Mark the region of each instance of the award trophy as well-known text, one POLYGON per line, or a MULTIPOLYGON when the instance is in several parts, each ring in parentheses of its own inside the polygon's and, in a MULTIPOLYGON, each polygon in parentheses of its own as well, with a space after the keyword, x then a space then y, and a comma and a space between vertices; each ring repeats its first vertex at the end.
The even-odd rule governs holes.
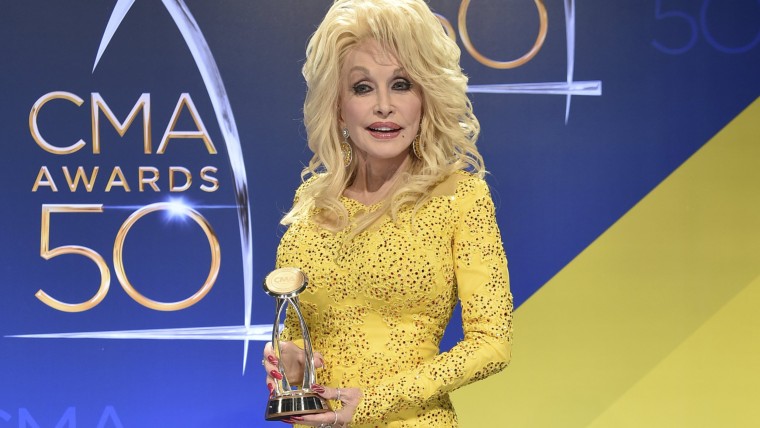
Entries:
POLYGON ((305 274, 297 268, 285 267, 273 271, 264 279, 264 291, 276 299, 276 315, 272 332, 272 343, 274 352, 279 364, 278 369, 283 376, 282 380, 275 380, 273 392, 269 399, 265 415, 265 420, 276 420, 294 416, 327 412, 331 410, 329 404, 315 392, 310 390, 310 386, 316 383, 316 378, 312 345, 307 327, 299 306, 298 295, 306 288, 308 280, 305 274), (288 380, 281 357, 279 321, 286 305, 290 304, 299 320, 304 344, 305 358, 303 379, 300 387, 292 387, 288 380))

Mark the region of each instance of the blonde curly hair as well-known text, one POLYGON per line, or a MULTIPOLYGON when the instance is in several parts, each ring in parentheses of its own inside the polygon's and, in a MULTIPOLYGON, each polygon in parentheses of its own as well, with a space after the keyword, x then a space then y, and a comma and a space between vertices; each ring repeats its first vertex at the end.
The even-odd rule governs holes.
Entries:
POLYGON ((286 225, 310 216, 312 220, 333 232, 352 226, 350 236, 360 233, 385 214, 389 214, 394 221, 400 208, 410 204, 416 210, 429 199, 432 188, 457 170, 465 170, 482 177, 485 172, 482 158, 475 145, 480 128, 466 93, 467 79, 460 67, 460 49, 446 33, 440 21, 423 0, 336 0, 309 41, 302 72, 308 87, 304 107, 304 120, 309 146, 314 155, 302 172, 302 179, 310 182, 302 188, 291 209, 280 222, 286 225), (421 159, 412 155, 412 165, 395 184, 379 209, 349 222, 348 212, 339 199, 355 175, 356 161, 346 168, 340 146, 342 140, 339 122, 339 87, 342 66, 347 55, 353 48, 367 40, 374 40, 397 60, 408 76, 422 91, 422 116, 420 128, 421 159))

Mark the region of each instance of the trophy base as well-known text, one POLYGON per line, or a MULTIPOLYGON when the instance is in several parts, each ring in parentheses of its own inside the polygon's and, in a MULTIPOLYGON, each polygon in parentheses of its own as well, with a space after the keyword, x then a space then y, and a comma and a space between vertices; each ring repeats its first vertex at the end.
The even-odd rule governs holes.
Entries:
POLYGON ((314 392, 300 392, 296 394, 290 395, 275 396, 269 399, 265 415, 265 420, 277 420, 293 416, 322 413, 332 411, 327 401, 314 392))

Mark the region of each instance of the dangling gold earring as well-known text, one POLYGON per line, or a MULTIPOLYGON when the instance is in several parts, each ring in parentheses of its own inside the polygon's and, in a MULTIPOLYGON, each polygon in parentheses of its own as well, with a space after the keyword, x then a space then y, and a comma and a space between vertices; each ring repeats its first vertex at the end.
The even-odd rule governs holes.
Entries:
POLYGON ((418 134, 415 138, 412 143, 412 149, 414 154, 417 158, 421 160, 423 157, 422 148, 422 143, 420 139, 420 135, 418 134))
POLYGON ((345 167, 347 167, 351 164, 352 160, 352 150, 350 145, 348 141, 349 136, 349 132, 347 128, 343 128, 342 131, 343 140, 340 144, 340 149, 343 155, 343 162, 345 167))

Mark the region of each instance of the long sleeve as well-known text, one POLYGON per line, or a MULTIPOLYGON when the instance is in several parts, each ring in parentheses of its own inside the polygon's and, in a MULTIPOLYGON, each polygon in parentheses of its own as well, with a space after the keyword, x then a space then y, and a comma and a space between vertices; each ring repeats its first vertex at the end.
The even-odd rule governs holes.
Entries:
POLYGON ((422 363, 415 368, 384 379, 363 389, 364 396, 354 416, 354 424, 368 424, 413 406, 421 406, 430 399, 500 371, 507 366, 511 357, 512 329, 512 297, 510 293, 506 259, 495 215, 494 206, 485 181, 474 177, 467 177, 459 182, 453 200, 457 213, 457 221, 452 240, 452 250, 458 297, 461 303, 464 338, 450 350, 422 363))

